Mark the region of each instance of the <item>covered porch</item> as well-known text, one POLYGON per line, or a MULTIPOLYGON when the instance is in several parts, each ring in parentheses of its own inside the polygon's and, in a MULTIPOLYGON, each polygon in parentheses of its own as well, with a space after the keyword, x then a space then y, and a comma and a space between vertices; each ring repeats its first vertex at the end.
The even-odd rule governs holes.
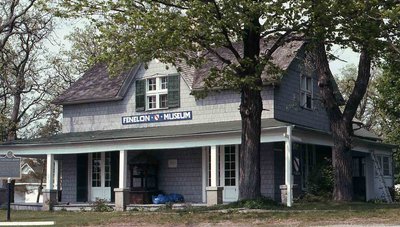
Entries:
MULTIPOLYGON (((45 155, 47 160, 47 175, 46 182, 60 182, 59 186, 55 184, 47 184, 43 194, 43 209, 52 209, 64 204, 89 203, 98 198, 111 202, 117 210, 125 210, 138 201, 140 192, 133 190, 139 186, 157 185, 154 191, 144 196, 148 197, 160 193, 175 193, 182 194, 187 202, 194 204, 206 204, 210 205, 238 200, 239 168, 238 154, 240 149, 241 125, 239 121, 208 124, 168 126, 155 128, 124 129, 120 130, 68 133, 46 138, 24 141, 17 141, 13 144, 0 146, 0 155, 11 150, 18 156, 45 155), (151 182, 145 182, 140 178, 134 178, 134 175, 141 175, 134 172, 132 165, 141 153, 154 158, 157 162, 156 173, 157 177, 151 182), (61 196, 57 195, 62 190, 61 196)), ((299 170, 296 164, 299 160, 298 144, 322 146, 329 150, 332 145, 330 134, 294 125, 272 119, 263 119, 261 138, 261 191, 264 196, 280 201, 288 206, 292 205, 295 191, 303 188, 305 177, 301 177, 305 170, 299 170), (294 183, 298 189, 293 189, 294 183)), ((355 149, 368 159, 372 149, 382 149, 381 145, 359 139, 355 149)), ((366 199, 374 198, 376 192, 373 172, 368 172, 366 178, 366 199)))

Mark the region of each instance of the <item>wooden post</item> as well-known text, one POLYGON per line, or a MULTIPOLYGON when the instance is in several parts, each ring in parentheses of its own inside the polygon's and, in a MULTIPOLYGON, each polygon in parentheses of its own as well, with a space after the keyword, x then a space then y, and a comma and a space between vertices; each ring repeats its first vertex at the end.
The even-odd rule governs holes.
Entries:
POLYGON ((286 199, 287 199, 286 204, 289 207, 291 207, 293 202, 293 185, 292 164, 292 132, 293 126, 288 126, 287 129, 285 145, 285 183, 287 192, 286 199))
POLYGON ((47 167, 46 172, 46 188, 47 190, 51 190, 53 189, 54 177, 54 155, 52 154, 47 154, 47 167))
POLYGON ((218 169, 217 171, 218 164, 218 157, 217 146, 213 145, 215 146, 211 146, 210 154, 211 170, 210 169, 211 175, 211 187, 217 187, 218 177, 218 169))

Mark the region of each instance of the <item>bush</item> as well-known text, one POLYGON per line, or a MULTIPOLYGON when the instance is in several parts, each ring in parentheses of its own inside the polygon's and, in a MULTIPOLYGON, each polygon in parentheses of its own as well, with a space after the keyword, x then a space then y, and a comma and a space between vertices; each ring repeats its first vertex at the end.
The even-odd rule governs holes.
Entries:
POLYGON ((322 197, 323 200, 331 199, 332 198, 334 179, 333 167, 330 160, 329 159, 325 159, 325 161, 320 163, 316 166, 313 168, 308 177, 307 192, 308 195, 312 195, 318 197, 322 197))
POLYGON ((235 202, 232 203, 227 206, 230 208, 238 208, 257 209, 272 209, 277 207, 278 205, 278 203, 274 201, 270 198, 264 197, 259 197, 261 198, 246 200, 242 200, 235 202))
POLYGON ((92 203, 91 202, 92 207, 92 211, 97 212, 109 212, 113 211, 113 208, 111 206, 107 205, 107 200, 103 199, 96 198, 96 201, 92 203))

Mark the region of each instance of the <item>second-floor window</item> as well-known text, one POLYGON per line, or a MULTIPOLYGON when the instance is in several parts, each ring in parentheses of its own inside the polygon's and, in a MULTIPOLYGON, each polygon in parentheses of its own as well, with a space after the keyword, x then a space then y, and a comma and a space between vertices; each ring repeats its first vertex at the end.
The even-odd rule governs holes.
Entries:
POLYGON ((146 110, 160 109, 167 108, 168 106, 168 86, 167 88, 168 82, 168 78, 165 76, 161 77, 159 77, 147 79, 146 81, 147 85, 146 96, 146 110))
POLYGON ((180 106, 180 77, 177 73, 173 75, 154 77, 136 81, 136 111, 147 111, 161 109, 175 108, 180 106))
POLYGON ((312 109, 313 107, 312 99, 313 97, 312 78, 310 76, 304 75, 302 74, 300 78, 300 106, 307 109, 312 109))

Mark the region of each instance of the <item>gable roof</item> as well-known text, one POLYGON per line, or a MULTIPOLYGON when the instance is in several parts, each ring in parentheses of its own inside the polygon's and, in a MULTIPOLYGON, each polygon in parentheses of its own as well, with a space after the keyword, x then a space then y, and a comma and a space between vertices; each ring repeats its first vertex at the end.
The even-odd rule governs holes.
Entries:
MULTIPOLYGON (((105 63, 98 63, 87 71, 86 73, 61 95, 54 100, 53 103, 63 105, 87 103, 122 100, 140 68, 142 67, 142 63, 135 64, 131 69, 115 77, 111 77, 105 63)), ((227 66, 213 54, 207 52, 206 57, 209 60, 199 68, 192 67, 182 62, 175 63, 182 77, 191 90, 200 90, 204 89, 205 80, 209 74, 211 69, 215 67, 221 69, 227 66)), ((292 41, 281 46, 273 53, 271 62, 280 69, 286 71, 296 57, 298 53, 305 43, 304 41, 292 41)), ((222 47, 215 50, 218 54, 232 61, 236 61, 236 59, 231 51, 226 48, 222 47)), ((261 76, 264 84, 268 84, 275 75, 270 75, 267 64, 261 76)), ((342 104, 344 103, 342 96, 335 81, 334 82, 334 87, 336 99, 342 104)), ((260 45, 260 51, 265 52, 271 47, 272 43, 263 40, 260 45)), ((233 45, 240 55, 243 55, 243 45, 240 43, 234 43, 233 45)), ((276 79, 271 82, 278 83, 280 79, 276 79)))
POLYGON ((136 64, 129 70, 116 77, 111 77, 108 71, 106 64, 102 63, 98 63, 87 71, 83 76, 74 83, 60 96, 55 99, 52 103, 65 105, 72 104, 76 104, 93 102, 97 102, 119 100, 123 99, 128 88, 140 67, 141 67, 141 64, 136 64))
MULTIPOLYGON (((303 41, 292 41, 281 46, 277 48, 272 55, 271 62, 276 66, 282 70, 285 71, 296 57, 299 50, 306 43, 303 41)), ((200 90, 204 88, 204 83, 212 68, 221 69, 228 66, 220 60, 215 54, 208 53, 204 56, 209 60, 199 68, 188 72, 183 71, 183 73, 192 73, 193 83, 192 88, 195 90, 200 90)), ((231 51, 227 48, 222 47, 217 49, 216 52, 221 56, 234 62, 238 62, 231 51)), ((263 83, 271 82, 271 77, 275 76, 269 74, 268 66, 267 65, 261 75, 263 83)), ((260 44, 260 52, 265 52, 272 47, 272 42, 268 42, 263 40, 260 44)), ((234 47, 238 52, 243 57, 243 47, 242 43, 233 43, 234 47)))

